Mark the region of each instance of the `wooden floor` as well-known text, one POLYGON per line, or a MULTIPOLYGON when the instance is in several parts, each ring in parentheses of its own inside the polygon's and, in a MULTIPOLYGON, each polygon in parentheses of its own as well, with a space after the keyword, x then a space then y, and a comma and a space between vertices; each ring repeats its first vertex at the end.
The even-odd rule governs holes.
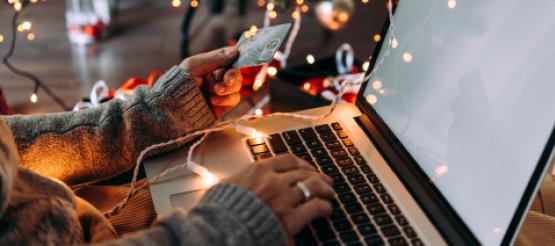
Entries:
MULTIPOLYGON (((22 34, 18 34, 17 49, 11 62, 23 69, 31 71, 36 74, 71 106, 88 94, 93 84, 98 80, 105 80, 111 88, 116 87, 130 77, 146 77, 151 70, 165 70, 179 62, 179 51, 180 27, 185 9, 170 7, 170 0, 135 1, 131 0, 123 1, 123 6, 117 21, 117 32, 112 37, 89 46, 81 47, 70 44, 66 34, 64 11, 64 0, 52 0, 34 5, 27 9, 20 20, 31 20, 36 38, 33 42, 26 40, 22 34)), ((352 21, 348 27, 335 33, 329 38, 325 38, 323 29, 312 14, 304 17, 300 34, 294 46, 288 65, 304 64, 307 53, 314 54, 315 58, 333 55, 336 49, 343 43, 348 42, 354 47, 357 58, 364 60, 369 56, 375 44, 371 39, 380 29, 385 15, 384 0, 375 0, 363 5, 360 0, 356 0, 356 9, 352 21)), ((209 15, 208 0, 202 0, 192 28, 192 36, 191 53, 196 53, 224 46, 235 35, 253 25, 262 26, 263 10, 256 6, 254 1, 250 1, 246 17, 239 17, 235 4, 236 0, 225 1, 228 6, 222 15, 209 15)), ((9 105, 18 113, 22 114, 62 111, 43 92, 39 93, 39 103, 33 104, 28 100, 34 85, 29 81, 12 74, 0 63, 0 85, 6 95, 9 105)), ((5 39, 0 45, 0 54, 6 54, 10 37, 9 26, 12 10, 0 3, 0 33, 5 39)), ((291 16, 283 11, 273 23, 291 22, 291 16)))

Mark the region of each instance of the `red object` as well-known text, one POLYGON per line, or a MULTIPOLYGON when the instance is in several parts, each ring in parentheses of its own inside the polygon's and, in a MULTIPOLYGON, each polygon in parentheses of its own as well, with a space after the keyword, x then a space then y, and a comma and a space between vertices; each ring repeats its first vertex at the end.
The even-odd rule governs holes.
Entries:
POLYGON ((2 89, 0 87, 0 115, 12 115, 13 113, 13 111, 8 107, 7 102, 4 96, 2 89))

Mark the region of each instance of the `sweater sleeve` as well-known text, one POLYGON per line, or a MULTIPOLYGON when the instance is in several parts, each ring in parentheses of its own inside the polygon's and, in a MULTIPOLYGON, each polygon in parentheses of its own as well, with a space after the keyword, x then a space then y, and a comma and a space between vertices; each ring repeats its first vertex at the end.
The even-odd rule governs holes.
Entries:
POLYGON ((189 73, 176 66, 171 69, 162 76, 152 89, 140 86, 129 101, 112 100, 96 108, 82 111, 30 116, 8 116, 4 118, 14 135, 19 155, 19 165, 49 177, 61 180, 71 185, 88 183, 107 179, 123 173, 132 168, 140 152, 150 145, 167 141, 208 126, 216 121, 202 94, 189 73))
POLYGON ((152 228, 131 236, 107 243, 107 245, 246 245, 244 246, 255 245, 271 246, 286 245, 287 237, 277 216, 259 199, 248 191, 230 184, 220 184, 207 191, 197 206, 192 209, 189 214, 179 209, 157 222, 152 228))

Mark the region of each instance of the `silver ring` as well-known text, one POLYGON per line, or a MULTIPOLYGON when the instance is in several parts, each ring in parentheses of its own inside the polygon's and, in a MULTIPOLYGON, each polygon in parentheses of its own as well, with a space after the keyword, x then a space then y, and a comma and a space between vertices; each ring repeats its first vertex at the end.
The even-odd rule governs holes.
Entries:
POLYGON ((303 182, 300 182, 296 183, 296 185, 302 192, 304 196, 304 200, 306 201, 310 199, 311 195, 311 193, 310 191, 303 182))

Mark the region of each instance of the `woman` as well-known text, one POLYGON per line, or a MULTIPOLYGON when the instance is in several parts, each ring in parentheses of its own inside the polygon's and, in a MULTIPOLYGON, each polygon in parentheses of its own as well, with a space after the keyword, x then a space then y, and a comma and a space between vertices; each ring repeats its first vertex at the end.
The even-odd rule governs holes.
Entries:
POLYGON ((144 87, 138 88, 133 98, 125 102, 114 100, 106 103, 95 109, 38 116, 9 116, 0 121, 0 244, 38 244, 61 245, 88 243, 103 243, 119 245, 143 244, 176 245, 282 245, 314 218, 331 214, 331 206, 327 200, 333 196, 330 178, 317 173, 308 163, 290 156, 282 156, 253 165, 208 190, 198 205, 187 214, 178 208, 170 215, 161 219, 150 228, 130 236, 117 239, 113 226, 93 206, 75 196, 68 186, 82 186, 115 177, 131 169, 141 150, 150 145, 166 141, 209 126, 216 121, 212 111, 219 115, 238 103, 241 77, 237 69, 225 70, 236 58, 239 53, 233 46, 189 58, 170 70, 157 82, 152 90, 144 87), (295 185, 301 181, 313 195, 305 201, 304 193, 295 185), (206 99, 201 92, 201 88, 207 89, 206 99), (206 101, 210 102, 212 110, 208 107, 206 101))

